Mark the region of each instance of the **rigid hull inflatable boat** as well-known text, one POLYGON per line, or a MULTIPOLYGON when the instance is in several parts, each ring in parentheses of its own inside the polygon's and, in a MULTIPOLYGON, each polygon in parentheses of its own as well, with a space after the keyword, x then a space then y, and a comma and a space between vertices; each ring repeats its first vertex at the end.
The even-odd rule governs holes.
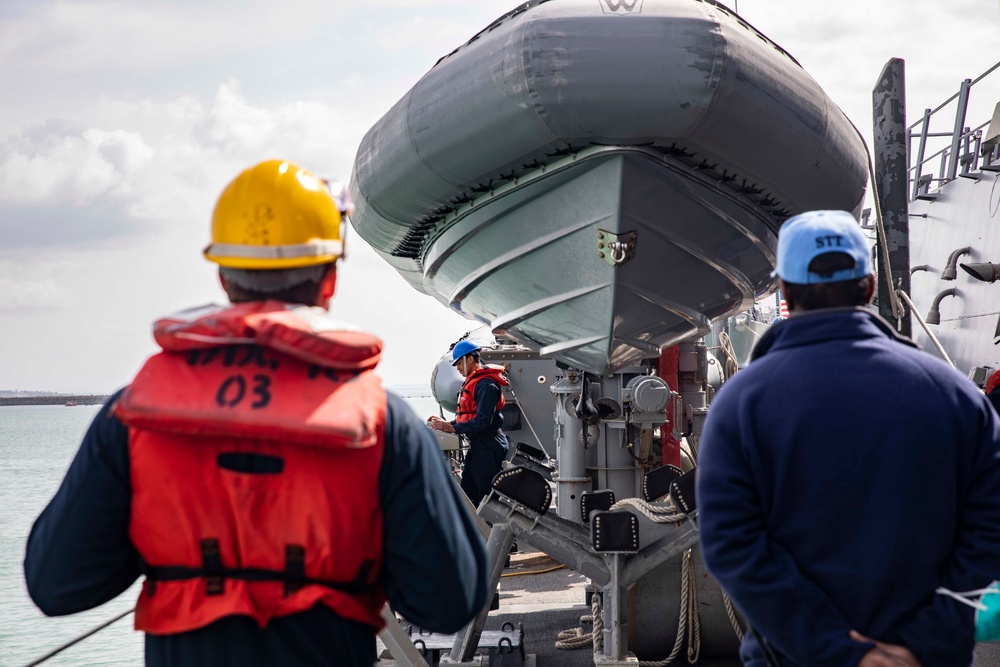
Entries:
POLYGON ((857 212, 864 198, 867 155, 861 138, 840 110, 788 54, 720 4, 703 0, 648 0, 626 3, 603 0, 543 0, 524 4, 439 61, 367 134, 360 147, 351 183, 357 232, 417 289, 550 357, 592 373, 607 373, 658 353, 660 347, 707 332, 711 321, 744 310, 771 288, 777 229, 787 217, 808 209, 836 208, 857 212))

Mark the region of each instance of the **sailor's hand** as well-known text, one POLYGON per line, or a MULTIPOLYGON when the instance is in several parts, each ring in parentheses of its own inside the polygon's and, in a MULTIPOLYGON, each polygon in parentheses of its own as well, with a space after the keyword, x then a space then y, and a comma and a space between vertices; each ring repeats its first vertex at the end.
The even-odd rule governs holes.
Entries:
POLYGON ((879 642, 852 630, 850 634, 851 639, 856 641, 875 644, 875 648, 865 654, 857 667, 923 667, 910 650, 904 646, 879 642))
POLYGON ((437 416, 432 416, 427 419, 428 426, 433 430, 449 433, 454 433, 455 431, 454 427, 447 421, 437 416))

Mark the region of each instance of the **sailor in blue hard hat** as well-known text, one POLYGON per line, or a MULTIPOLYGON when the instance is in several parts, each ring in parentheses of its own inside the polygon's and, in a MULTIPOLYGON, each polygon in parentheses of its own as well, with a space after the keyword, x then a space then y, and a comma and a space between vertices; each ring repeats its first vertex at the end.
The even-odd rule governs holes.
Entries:
POLYGON ((430 416, 427 424, 434 430, 463 435, 468 439, 469 449, 465 456, 461 486, 474 505, 478 505, 489 491, 493 478, 499 471, 508 451, 508 442, 502 430, 503 417, 501 411, 505 404, 502 387, 509 385, 502 366, 484 365, 481 360, 480 347, 471 341, 462 339, 452 349, 452 363, 465 379, 459 398, 455 421, 447 421, 437 416, 430 416))

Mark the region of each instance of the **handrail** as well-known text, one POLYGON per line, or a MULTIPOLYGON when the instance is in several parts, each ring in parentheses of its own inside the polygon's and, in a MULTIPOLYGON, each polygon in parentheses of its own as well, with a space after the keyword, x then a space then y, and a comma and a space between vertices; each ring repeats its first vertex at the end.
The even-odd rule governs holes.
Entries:
MULTIPOLYGON (((934 109, 930 111, 928 115, 933 115, 959 97, 961 91, 954 94, 944 102, 934 109)), ((998 62, 977 78, 970 82, 970 87, 982 80, 987 76, 1000 67, 1000 62, 998 62)), ((908 130, 912 130, 923 122, 923 115, 920 120, 906 128, 908 130)))
MULTIPOLYGON (((951 146, 946 146, 932 155, 927 157, 922 161, 918 163, 909 169, 910 171, 914 170, 918 166, 922 166, 931 160, 951 150, 951 146)), ((961 135, 961 139, 971 137, 988 126, 991 121, 987 121, 979 126, 961 135)), ((938 136, 951 136, 953 133, 934 133, 938 136)), ((933 180, 942 180, 937 178, 933 180)))
MULTIPOLYGON (((907 140, 907 185, 910 200, 917 198, 922 187, 935 182, 943 184, 954 180, 958 175, 978 168, 980 157, 984 157, 987 165, 996 160, 993 155, 979 156, 983 128, 988 127, 990 120, 969 131, 965 126, 971 90, 973 86, 1000 68, 999 61, 975 79, 965 79, 957 92, 935 108, 925 110, 921 117, 906 128, 907 140), (931 117, 957 100, 957 105, 952 132, 930 132, 931 117), (950 139, 950 143, 932 155, 924 156, 929 138, 950 139), (937 158, 942 159, 936 175, 928 180, 923 173, 926 164, 937 158), (913 139, 918 139, 915 164, 911 162, 913 139), (973 153, 972 162, 962 162, 964 144, 964 154, 973 153)), ((928 175, 932 175, 934 170, 930 168, 928 175)))

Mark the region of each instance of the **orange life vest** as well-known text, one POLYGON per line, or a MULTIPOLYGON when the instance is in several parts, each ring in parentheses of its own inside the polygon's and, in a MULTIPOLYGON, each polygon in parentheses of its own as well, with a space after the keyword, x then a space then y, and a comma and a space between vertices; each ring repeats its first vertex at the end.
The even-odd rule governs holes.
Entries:
POLYGON ((324 310, 273 302, 256 302, 190 311, 156 322, 153 335, 164 351, 150 358, 114 406, 114 414, 128 426, 132 496, 129 535, 145 564, 147 577, 135 611, 135 628, 157 635, 191 631, 230 615, 249 615, 263 628, 271 618, 291 615, 323 603, 342 617, 380 628, 384 594, 377 583, 382 564, 382 518, 377 481, 382 460, 386 399, 381 383, 372 370, 379 360, 381 340, 335 324, 324 310))
MULTIPOLYGON (((477 406, 475 398, 475 389, 477 384, 484 379, 488 378, 494 380, 500 388, 510 385, 504 374, 505 369, 500 366, 486 365, 472 372, 466 377, 460 394, 458 410, 455 422, 468 422, 475 418, 477 411, 477 406)), ((502 390, 496 408, 497 413, 506 405, 502 390)))

